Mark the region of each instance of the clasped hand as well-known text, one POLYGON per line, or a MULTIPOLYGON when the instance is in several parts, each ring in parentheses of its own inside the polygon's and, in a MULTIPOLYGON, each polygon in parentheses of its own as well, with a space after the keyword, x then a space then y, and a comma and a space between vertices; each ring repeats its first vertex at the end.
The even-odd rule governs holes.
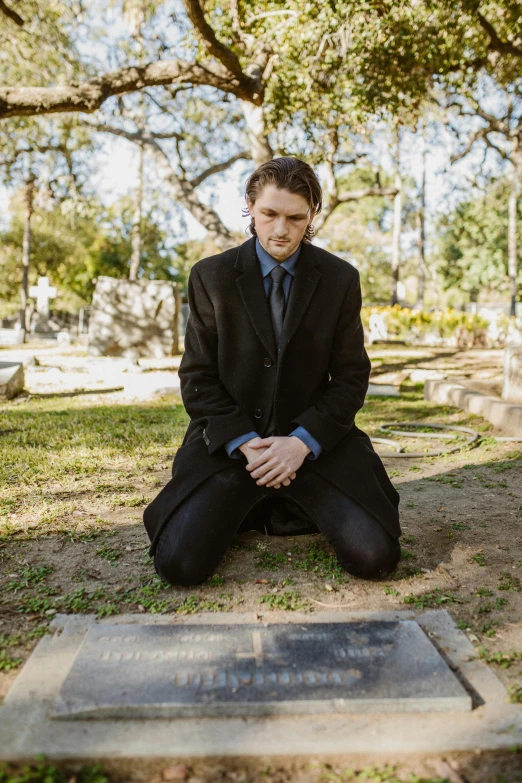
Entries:
POLYGON ((303 462, 310 450, 303 441, 295 436, 272 436, 265 438, 256 437, 242 445, 240 449, 247 459, 248 463, 246 467, 259 486, 264 485, 278 489, 281 485, 288 486, 296 476, 296 472, 303 462))

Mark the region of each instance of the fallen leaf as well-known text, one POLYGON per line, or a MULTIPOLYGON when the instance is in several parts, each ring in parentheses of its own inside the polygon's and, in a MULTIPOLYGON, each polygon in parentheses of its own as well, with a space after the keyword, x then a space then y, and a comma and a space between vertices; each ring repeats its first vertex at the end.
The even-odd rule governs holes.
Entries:
POLYGON ((177 764, 166 768, 162 773, 162 777, 164 781, 181 781, 186 779, 188 775, 188 770, 186 766, 182 764, 177 764))

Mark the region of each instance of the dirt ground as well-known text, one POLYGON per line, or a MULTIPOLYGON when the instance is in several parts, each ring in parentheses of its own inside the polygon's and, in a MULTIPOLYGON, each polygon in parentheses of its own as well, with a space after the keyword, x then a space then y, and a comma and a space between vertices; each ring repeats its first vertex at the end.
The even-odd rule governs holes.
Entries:
MULTIPOLYGON (((29 345, 39 363, 26 371, 30 398, 0 404, 1 487, 0 492, 0 696, 4 695, 56 612, 94 612, 101 617, 123 612, 161 612, 238 611, 266 615, 295 610, 317 613, 332 609, 377 610, 446 608, 507 687, 512 701, 522 702, 522 444, 494 442, 495 431, 488 422, 456 409, 437 405, 422 399, 422 373, 434 372, 497 384, 502 360, 501 351, 465 352, 372 346, 374 381, 401 384, 401 397, 369 397, 356 422, 370 434, 383 436, 376 428, 384 422, 422 421, 470 426, 480 433, 479 443, 447 456, 416 458, 385 458, 385 465, 401 495, 402 559, 397 571, 384 582, 357 580, 341 570, 321 535, 278 538, 251 532, 237 535, 217 574, 198 588, 171 588, 156 576, 147 550, 149 542, 141 520, 144 507, 169 479, 171 463, 188 421, 179 396, 162 397, 149 401, 127 399, 108 382, 79 385, 71 375, 75 361, 80 368, 84 357, 78 348, 64 351, 29 345), (60 369, 52 381, 47 370, 60 369)), ((514 748, 512 754, 449 758, 454 770, 440 767, 441 760, 414 760, 383 777, 347 777, 340 767, 265 772, 259 781, 398 780, 392 775, 409 772, 452 783, 514 783, 522 780, 522 748, 514 748)), ((248 780, 217 766, 210 777, 188 770, 186 780, 248 780)), ((433 449, 434 442, 402 439, 408 450, 433 449)))

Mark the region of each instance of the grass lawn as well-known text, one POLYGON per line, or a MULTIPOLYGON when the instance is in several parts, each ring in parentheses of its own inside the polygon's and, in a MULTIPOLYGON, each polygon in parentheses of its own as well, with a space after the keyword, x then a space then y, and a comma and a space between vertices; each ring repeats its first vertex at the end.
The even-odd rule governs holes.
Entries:
MULTIPOLYGON (((377 426, 386 421, 434 421, 475 427, 482 435, 479 445, 442 458, 386 459, 387 468, 401 495, 403 558, 396 573, 384 582, 359 581, 342 571, 321 535, 271 539, 254 532, 237 535, 218 573, 198 588, 172 588, 157 577, 147 551, 149 543, 141 521, 143 508, 168 480, 173 457, 189 421, 179 398, 171 397, 145 403, 123 403, 119 394, 84 394, 7 403, 0 406, 0 563, 0 695, 5 692, 56 612, 93 613, 102 618, 124 612, 177 613, 244 611, 266 614, 286 609, 317 613, 338 607, 367 610, 446 608, 473 642, 479 655, 490 662, 508 687, 512 701, 522 701, 522 543, 521 539, 522 455, 516 444, 494 443, 489 423, 461 411, 424 402, 420 386, 403 387, 402 398, 369 398, 356 423, 371 434, 378 435, 377 426)), ((421 444, 416 440, 410 444, 415 451, 421 444)))

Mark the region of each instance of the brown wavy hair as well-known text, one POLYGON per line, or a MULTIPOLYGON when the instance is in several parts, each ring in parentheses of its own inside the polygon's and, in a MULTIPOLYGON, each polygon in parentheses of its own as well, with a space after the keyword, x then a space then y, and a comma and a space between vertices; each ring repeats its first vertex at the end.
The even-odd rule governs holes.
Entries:
MULTIPOLYGON (((322 207, 322 189, 315 173, 311 166, 298 158, 288 156, 286 157, 279 157, 261 164, 249 177, 245 186, 245 198, 254 204, 266 185, 271 184, 280 189, 285 189, 292 193, 304 196, 314 216, 320 212, 322 207)), ((309 223, 303 237, 303 242, 311 242, 315 232, 313 225, 309 223)), ((247 229, 253 236, 257 235, 253 217, 247 229)), ((243 209, 244 216, 249 216, 248 207, 243 209)))

